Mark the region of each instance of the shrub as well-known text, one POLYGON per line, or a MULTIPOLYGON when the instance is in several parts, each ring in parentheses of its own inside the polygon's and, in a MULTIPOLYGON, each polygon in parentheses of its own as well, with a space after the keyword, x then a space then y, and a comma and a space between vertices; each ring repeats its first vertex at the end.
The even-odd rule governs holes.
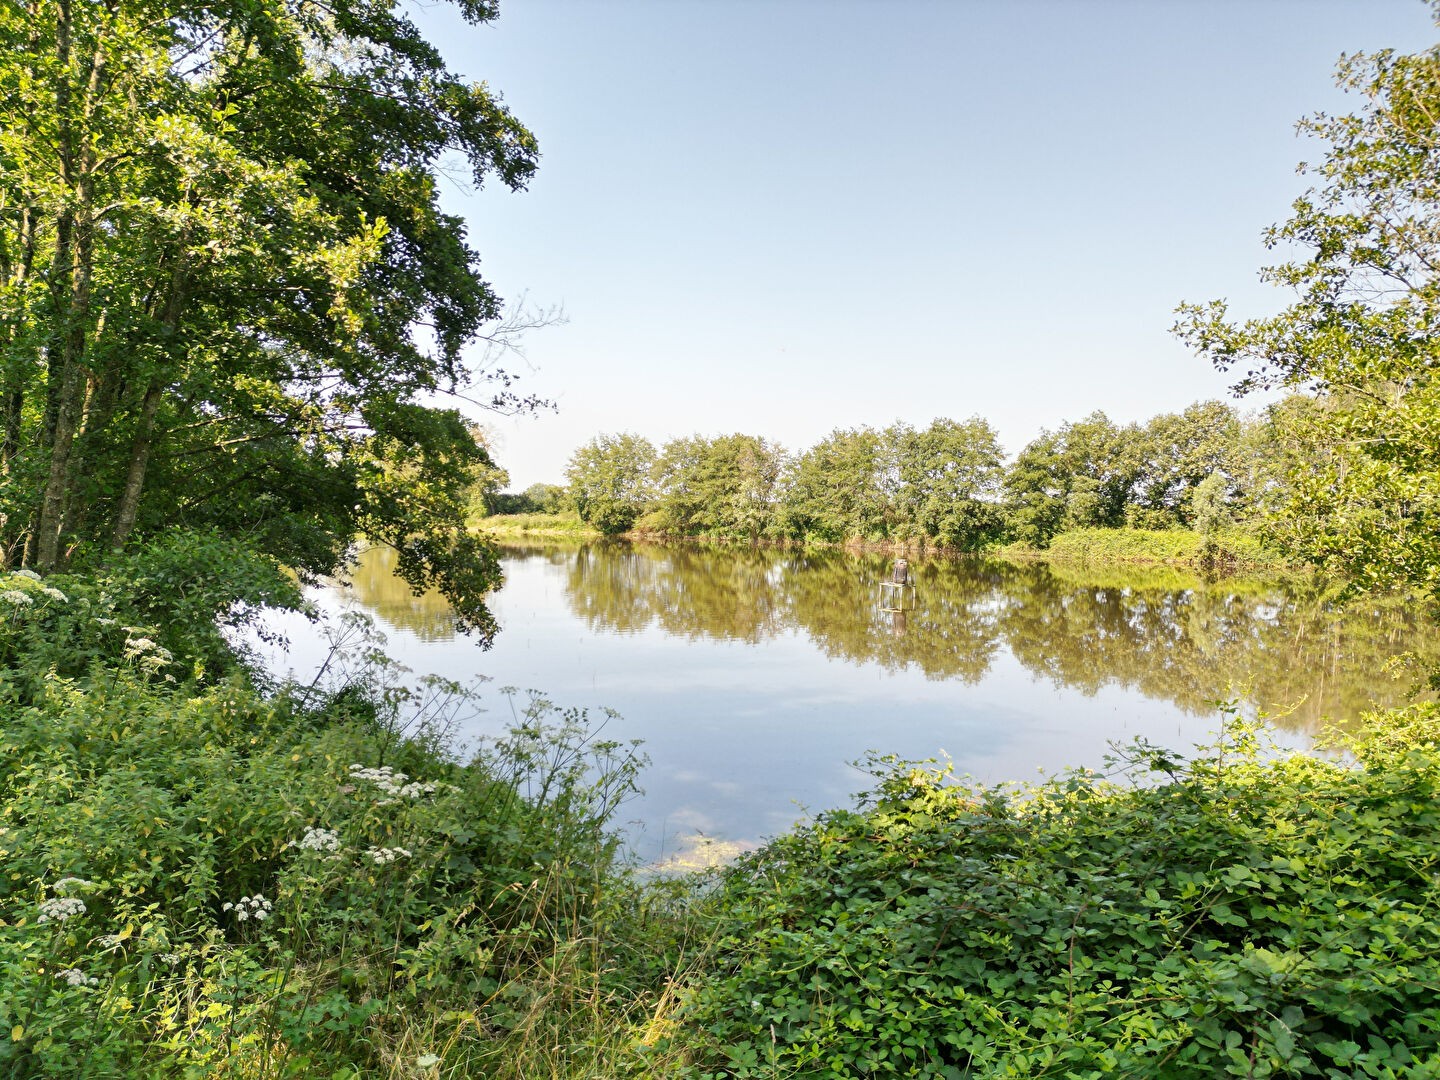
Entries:
POLYGON ((1235 720, 1212 751, 1188 763, 1141 743, 1128 750, 1125 764, 1148 782, 1123 787, 1086 772, 1069 774, 1027 790, 953 787, 945 770, 882 759, 874 764, 879 786, 857 810, 837 811, 745 858, 727 875, 715 903, 726 925, 710 979, 690 989, 679 1040, 693 1052, 693 1077, 765 1077, 1236 1076, 1432 1076, 1440 1065, 1440 1014, 1433 1009, 1440 980, 1439 710, 1430 705, 1374 722, 1381 732, 1354 746, 1359 767, 1303 755, 1275 761, 1259 743, 1254 725, 1235 720))

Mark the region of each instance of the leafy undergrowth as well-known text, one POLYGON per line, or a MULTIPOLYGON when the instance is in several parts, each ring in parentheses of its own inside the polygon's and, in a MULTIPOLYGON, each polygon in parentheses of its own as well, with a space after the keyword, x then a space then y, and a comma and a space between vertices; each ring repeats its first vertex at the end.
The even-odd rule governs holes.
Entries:
POLYGON ((1373 720, 1366 741, 1351 746, 1359 766, 1304 756, 1276 760, 1259 745, 1255 726, 1232 717, 1224 741, 1191 763, 1138 744, 1126 759, 1148 782, 1124 787, 1090 774, 1071 774, 1025 791, 954 787, 943 770, 878 761, 879 787, 858 810, 833 812, 738 862, 713 900, 725 928, 704 980, 692 990, 671 1039, 688 1045, 696 1077, 1355 1077, 1440 1077, 1440 712, 1424 707, 1373 720))
POLYGON ((97 581, 0 574, 0 1075, 9 1078, 512 1077, 604 1075, 631 1052, 686 948, 681 886, 637 882, 624 867, 610 818, 633 788, 641 761, 633 747, 599 740, 584 718, 531 698, 513 731, 462 765, 450 752, 444 729, 466 697, 456 687, 431 681, 407 696, 375 656, 328 685, 274 687, 262 695, 242 669, 216 670, 215 637, 203 634, 203 659, 180 654, 186 636, 139 623, 158 609, 97 581))

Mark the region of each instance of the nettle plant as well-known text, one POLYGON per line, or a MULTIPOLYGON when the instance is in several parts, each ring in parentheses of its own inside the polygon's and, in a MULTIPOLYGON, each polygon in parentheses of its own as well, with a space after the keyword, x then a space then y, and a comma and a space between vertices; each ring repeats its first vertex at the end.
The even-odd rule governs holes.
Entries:
POLYGON ((1346 745, 1347 758, 1277 757, 1232 705, 1221 740, 1191 762, 1137 742, 1115 764, 1137 784, 1077 771, 1028 788, 974 788, 954 785, 947 769, 883 759, 870 762, 879 784, 857 810, 836 811, 744 858, 727 875, 714 901, 727 924, 710 978, 692 989, 681 1015, 697 1078, 733 1077, 1268 1076, 1440 1076, 1440 712, 1432 705, 1370 719, 1370 735, 1346 745))

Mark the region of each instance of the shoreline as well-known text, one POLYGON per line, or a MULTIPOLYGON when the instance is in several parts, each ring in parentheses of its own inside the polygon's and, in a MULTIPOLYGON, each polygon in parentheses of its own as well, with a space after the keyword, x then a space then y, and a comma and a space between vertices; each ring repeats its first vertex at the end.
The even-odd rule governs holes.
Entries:
POLYGON ((1019 563, 1048 563, 1103 566, 1118 565, 1175 567, 1218 577, 1296 572, 1300 568, 1263 549, 1253 536, 1239 533, 1223 533, 1207 547, 1206 538, 1191 531, 1087 528, 1057 534, 1049 548, 1034 548, 1019 541, 972 550, 963 550, 912 540, 865 540, 853 538, 842 541, 802 540, 761 537, 750 539, 701 535, 674 535, 634 529, 610 537, 566 515, 526 515, 499 515, 478 520, 472 527, 499 540, 529 538, 573 540, 578 542, 617 541, 642 544, 835 550, 852 553, 948 559, 993 559, 1019 563), (503 523, 499 529, 487 528, 487 523, 503 523), (524 519, 549 519, 528 524, 524 519))

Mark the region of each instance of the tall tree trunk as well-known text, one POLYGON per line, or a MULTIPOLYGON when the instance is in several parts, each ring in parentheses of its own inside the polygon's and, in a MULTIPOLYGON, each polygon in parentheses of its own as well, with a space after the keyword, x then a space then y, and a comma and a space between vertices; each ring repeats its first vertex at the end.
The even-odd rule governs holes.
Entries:
POLYGON ((49 468, 35 531, 35 565, 44 572, 53 569, 61 563, 61 534, 66 506, 72 494, 75 473, 72 458, 75 437, 82 424, 88 380, 83 365, 91 307, 91 289, 94 260, 94 141, 88 129, 104 66, 103 35, 97 34, 86 76, 82 115, 77 119, 70 81, 72 20, 70 0, 61 0, 56 40, 60 71, 56 92, 61 179, 72 193, 70 205, 61 208, 57 224, 56 278, 53 287, 61 328, 58 350, 51 355, 52 386, 50 403, 53 414, 49 468))
POLYGON ((123 546, 135 524, 148 461, 153 444, 154 421, 162 396, 162 390, 158 378, 153 378, 147 389, 141 406, 138 425, 133 443, 125 482, 117 508, 111 541, 112 546, 117 549, 123 546))
POLYGON ((17 252, 12 254, 7 244, 0 253, 0 273, 6 290, 16 297, 16 324, 6 328, 0 347, 0 368, 3 372, 3 385, 0 389, 0 475, 10 475, 12 461, 20 451, 26 377, 21 358, 15 355, 20 319, 21 299, 33 266, 36 244, 33 226, 34 219, 28 206, 20 212, 17 234, 17 252))
MULTIPOLYGON (((163 367, 151 375, 140 409, 137 427, 131 450, 125 483, 117 506, 111 540, 112 547, 117 549, 123 546, 135 524, 149 459, 154 442, 155 419, 163 396, 163 385, 166 374, 163 367)), ((178 249, 172 266, 164 311, 161 320, 164 336, 164 359, 175 362, 184 349, 179 340, 179 327, 190 284, 188 275, 190 263, 188 249, 190 230, 188 224, 181 232, 178 249)))

